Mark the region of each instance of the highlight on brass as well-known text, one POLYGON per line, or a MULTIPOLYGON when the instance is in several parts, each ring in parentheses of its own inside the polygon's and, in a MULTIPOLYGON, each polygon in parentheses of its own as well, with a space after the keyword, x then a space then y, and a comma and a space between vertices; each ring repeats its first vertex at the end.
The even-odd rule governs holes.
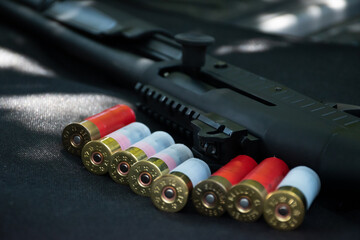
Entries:
POLYGON ((174 144, 151 157, 149 160, 136 162, 131 168, 129 172, 128 178, 129 184, 132 190, 139 195, 146 196, 150 197, 151 186, 154 180, 158 177, 168 173, 172 170, 177 166, 186 160, 193 157, 191 150, 183 144, 174 144))
POLYGON ((266 198, 264 209, 264 217, 266 222, 272 227, 279 230, 289 231, 298 228, 304 220, 306 210, 309 209, 313 201, 320 191, 320 185, 321 185, 319 177, 312 169, 304 166, 300 166, 291 170, 279 185, 277 190, 269 194, 266 198))
POLYGON ((128 148, 131 144, 135 143, 144 138, 150 135, 150 131, 148 127, 143 124, 138 122, 134 122, 107 135, 99 140, 90 141, 83 147, 82 154, 82 160, 85 167, 91 172, 98 175, 102 175, 108 172, 108 168, 110 164, 111 157, 115 152, 128 148))
POLYGON ((227 193, 226 208, 230 216, 239 221, 246 222, 253 222, 260 218, 263 212, 263 208, 266 195, 270 192, 272 192, 289 171, 288 166, 282 160, 275 157, 271 157, 264 160, 248 174, 245 177, 240 183, 233 186, 227 193))
POLYGON ((100 137, 100 133, 96 125, 89 121, 86 120, 78 123, 72 123, 66 126, 63 131, 62 136, 62 142, 65 149, 72 154, 80 156, 81 154, 82 149, 86 143, 92 140, 99 139, 100 137))
POLYGON ((199 159, 195 158, 190 158, 175 168, 173 170, 170 174, 166 174, 156 179, 152 185, 151 190, 151 199, 154 205, 159 209, 163 211, 170 212, 177 212, 184 208, 188 202, 189 196, 192 190, 193 186, 197 184, 201 181, 206 179, 211 175, 210 170, 207 164, 203 161, 199 159))
POLYGON ((122 184, 128 184, 128 175, 132 166, 136 163, 140 161, 146 160, 150 157, 175 143, 172 137, 167 133, 162 131, 158 131, 151 134, 151 135, 132 145, 127 149, 123 151, 115 152, 111 157, 109 169, 109 173, 111 178, 116 182, 122 184))
POLYGON ((192 184, 190 179, 184 174, 179 172, 174 172, 171 174, 167 174, 162 176, 155 180, 151 188, 151 198, 155 206, 159 209, 163 211, 170 212, 177 212, 184 208, 186 204, 189 197, 189 193, 192 188, 192 184))
POLYGON ((225 178, 218 176, 212 176, 208 179, 203 181, 196 185, 193 190, 192 197, 193 204, 198 212, 204 215, 211 216, 221 216, 225 211, 224 207, 226 200, 226 193, 231 186, 230 182, 225 178))
POLYGON ((62 133, 62 142, 65 149, 72 154, 80 156, 82 149, 86 143, 92 140, 96 140, 130 123, 135 121, 135 114, 131 108, 122 104, 120 104, 105 110, 99 113, 87 118, 83 121, 79 122, 71 123, 65 127, 62 133))
POLYGON ((230 161, 214 173, 207 179, 201 182, 194 187, 193 192, 192 200, 195 207, 197 211, 204 215, 211 216, 220 216, 225 213, 226 194, 231 187, 235 184, 239 183, 249 172, 257 166, 256 161, 250 157, 245 155, 239 155, 230 161))

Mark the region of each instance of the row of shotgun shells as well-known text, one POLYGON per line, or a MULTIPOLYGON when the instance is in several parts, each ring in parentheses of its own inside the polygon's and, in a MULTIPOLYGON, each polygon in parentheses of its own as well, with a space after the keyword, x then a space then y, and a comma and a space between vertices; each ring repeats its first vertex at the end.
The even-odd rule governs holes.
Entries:
POLYGON ((303 221, 306 211, 310 206, 320 190, 320 180, 317 174, 309 168, 304 166, 295 167, 290 172, 286 164, 280 159, 275 157, 271 157, 264 160, 258 165, 251 157, 244 155, 240 155, 233 159, 217 171, 211 175, 211 177, 197 184, 193 190, 193 195, 192 199, 195 207, 200 213, 210 216, 220 216, 226 211, 235 219, 244 222, 253 222, 260 218, 263 213, 268 224, 277 229, 282 230, 292 230, 300 226, 303 221))
POLYGON ((289 172, 288 166, 279 158, 273 157, 263 160, 259 165, 251 157, 244 155, 237 156, 211 175, 208 165, 203 161, 194 157, 190 149, 182 144, 175 144, 173 138, 167 133, 160 131, 151 133, 148 127, 141 123, 135 121, 135 115, 131 108, 125 105, 117 105, 78 123, 72 123, 65 127, 62 136, 63 144, 66 150, 76 155, 80 155, 85 166, 90 172, 100 175, 108 173, 115 182, 123 184, 129 184, 132 190, 139 195, 151 197, 152 202, 158 209, 169 212, 178 212, 187 204, 191 191, 193 203, 198 212, 208 216, 220 216, 227 211, 234 219, 245 222, 254 222, 263 215, 267 223, 274 228, 282 230, 291 230, 297 228, 303 221, 306 211, 310 206, 320 190, 320 180, 317 174, 308 167, 300 166, 293 169, 289 172))

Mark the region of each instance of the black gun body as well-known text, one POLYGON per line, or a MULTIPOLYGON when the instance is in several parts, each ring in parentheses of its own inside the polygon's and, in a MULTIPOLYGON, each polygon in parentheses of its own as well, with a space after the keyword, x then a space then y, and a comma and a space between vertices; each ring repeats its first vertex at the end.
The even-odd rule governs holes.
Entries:
POLYGON ((284 159, 291 166, 306 165, 318 171, 323 181, 332 188, 342 188, 350 185, 355 187, 359 180, 358 171, 360 167, 360 161, 356 158, 360 157, 360 119, 305 96, 282 85, 250 73, 230 65, 225 69, 213 68, 217 60, 208 57, 206 65, 203 70, 210 76, 218 76, 228 88, 215 87, 207 84, 201 89, 197 80, 190 81, 188 76, 176 72, 168 74, 167 77, 162 77, 157 74, 167 68, 172 70, 173 66, 166 67, 162 64, 154 65, 143 77, 147 84, 151 85, 181 100, 185 103, 207 112, 213 112, 218 114, 246 127, 250 133, 261 139, 263 154, 262 158, 274 155, 284 159), (236 91, 229 88, 242 90, 236 91))

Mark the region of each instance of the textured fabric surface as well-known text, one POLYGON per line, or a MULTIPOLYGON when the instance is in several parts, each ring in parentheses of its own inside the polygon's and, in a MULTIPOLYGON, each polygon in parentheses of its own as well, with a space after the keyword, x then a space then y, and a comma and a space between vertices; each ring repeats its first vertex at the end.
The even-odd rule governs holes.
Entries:
MULTIPOLYGON (((136 195, 126 186, 118 185, 107 176, 96 176, 87 171, 79 158, 64 151, 61 144, 61 131, 67 123, 82 119, 118 103, 124 103, 134 106, 137 97, 128 89, 116 83, 111 78, 49 46, 36 42, 36 36, 25 35, 2 23, 0 27, 0 157, 0 239, 116 239, 164 238, 177 239, 290 239, 319 238, 336 239, 359 238, 360 211, 356 203, 346 208, 334 203, 331 198, 319 196, 310 209, 302 226, 295 231, 283 233, 270 228, 262 219, 255 223, 247 224, 237 222, 226 215, 219 218, 210 218, 199 215, 190 204, 181 212, 174 214, 160 212, 154 207, 149 199, 136 195)), ((224 25, 207 23, 174 15, 140 8, 123 7, 135 14, 176 32, 188 30, 200 30, 215 36, 217 41, 211 52, 232 63, 286 85, 320 100, 360 104, 359 85, 360 70, 358 66, 360 56, 358 48, 332 45, 318 45, 291 42, 224 25), (249 48, 233 47, 234 51, 220 51, 221 47, 255 41, 251 39, 261 39, 274 47, 265 51, 246 52, 249 48)), ((147 124, 153 132, 163 128, 137 111, 138 120, 147 124)), ((249 45, 254 49, 260 45, 249 45)), ((177 142, 182 140, 174 136, 177 142)))

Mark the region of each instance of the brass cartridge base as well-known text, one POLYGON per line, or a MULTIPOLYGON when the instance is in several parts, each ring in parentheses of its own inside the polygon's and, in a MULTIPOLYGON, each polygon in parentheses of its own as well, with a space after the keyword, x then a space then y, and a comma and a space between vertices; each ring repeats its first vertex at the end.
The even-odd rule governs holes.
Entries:
POLYGON ((127 149, 127 150, 114 153, 111 157, 110 163, 109 170, 108 169, 111 178, 116 182, 122 184, 128 184, 128 175, 132 166, 137 162, 144 160, 147 160, 147 156, 146 156, 145 152, 138 148, 134 147, 131 147, 127 149))
POLYGON ((62 142, 65 149, 69 152, 75 155, 81 156, 82 149, 86 143, 92 140, 95 140, 100 138, 100 133, 96 125, 93 123, 89 121, 86 120, 79 123, 72 123, 66 126, 63 131, 62 134, 62 142))
POLYGON ((98 140, 88 142, 83 148, 82 153, 82 161, 87 170, 95 174, 100 175, 106 174, 108 172, 108 168, 110 164, 111 156, 116 152, 121 150, 121 148, 117 141, 110 137, 105 137, 105 138, 98 140))
POLYGON ((160 210, 167 212, 177 212, 184 208, 188 200, 190 191, 192 190, 192 184, 190 180, 187 176, 182 173, 178 172, 172 172, 171 174, 167 174, 160 177, 156 179, 152 185, 151 190, 151 199, 154 205, 160 210))
POLYGON ((209 216, 220 216, 225 213, 226 195, 227 191, 231 188, 231 184, 226 178, 219 176, 211 176, 210 178, 199 183, 194 187, 192 196, 192 200, 195 207, 198 212, 204 215, 209 216))
POLYGON ((151 193, 151 186, 155 179, 164 174, 170 173, 168 167, 164 161, 158 158, 151 158, 146 161, 141 161, 134 164, 131 168, 129 172, 128 179, 130 187, 132 191, 139 195, 144 196, 150 197, 151 193), (142 179, 143 175, 147 177, 145 179, 149 181, 145 183, 142 179))
POLYGON ((246 222, 253 222, 260 218, 263 212, 263 208, 264 202, 267 192, 265 188, 258 182, 253 180, 247 179, 234 186, 228 191, 226 203, 226 208, 231 217, 239 221, 246 222))
POLYGON ((264 206, 264 217, 266 222, 272 227, 276 229, 281 230, 287 231, 295 229, 300 226, 304 219, 306 208, 306 200, 304 196, 297 188, 284 186, 277 190, 269 194, 266 198, 264 206))

